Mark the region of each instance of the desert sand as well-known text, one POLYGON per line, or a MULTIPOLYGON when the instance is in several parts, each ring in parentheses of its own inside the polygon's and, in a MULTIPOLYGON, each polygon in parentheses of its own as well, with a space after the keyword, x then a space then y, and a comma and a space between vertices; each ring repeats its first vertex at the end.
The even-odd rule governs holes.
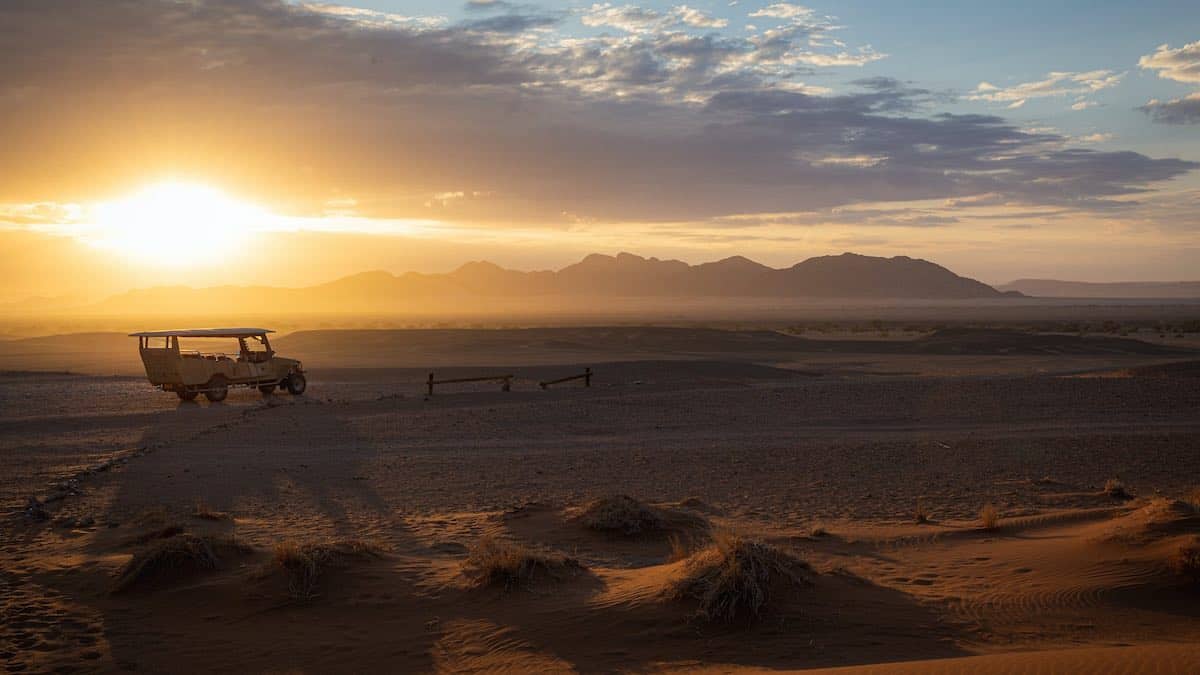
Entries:
POLYGON ((950 672, 1193 672, 1200 661, 1200 586, 1178 558, 1200 535, 1200 391, 1196 351, 1128 339, 953 330, 910 340, 805 340, 772 332, 574 327, 528 331, 318 331, 279 336, 277 349, 305 360, 310 388, 303 397, 236 389, 224 403, 182 403, 141 379, 134 342, 120 335, 66 336, 0 343, 0 524, 0 662, 8 671, 277 672, 950 672), (427 398, 422 384, 430 369, 448 376, 512 372, 512 392, 490 383, 445 386, 427 398), (763 574, 731 596, 704 595, 709 572, 763 574), (580 372, 587 365, 596 373, 590 389, 571 382, 542 391, 537 381, 580 372), (761 600, 722 608, 709 602, 762 592, 761 600))

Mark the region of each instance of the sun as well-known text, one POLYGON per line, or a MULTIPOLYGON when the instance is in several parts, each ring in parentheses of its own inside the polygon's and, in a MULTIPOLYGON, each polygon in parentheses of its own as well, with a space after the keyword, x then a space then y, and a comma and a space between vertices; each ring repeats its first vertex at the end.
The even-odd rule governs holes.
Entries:
POLYGON ((261 226, 271 215, 262 208, 233 199, 218 189, 197 183, 166 181, 147 186, 125 198, 97 204, 91 210, 91 230, 90 243, 140 261, 166 267, 199 265, 241 256, 243 245, 252 231, 261 226))

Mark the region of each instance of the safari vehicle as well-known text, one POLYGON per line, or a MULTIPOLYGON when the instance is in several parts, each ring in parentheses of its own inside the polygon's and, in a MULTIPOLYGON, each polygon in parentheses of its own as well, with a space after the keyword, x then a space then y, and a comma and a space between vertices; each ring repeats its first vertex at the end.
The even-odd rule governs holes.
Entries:
POLYGON ((259 328, 216 328, 138 332, 129 335, 139 339, 139 351, 150 383, 166 391, 173 391, 183 400, 193 400, 201 393, 212 402, 222 401, 227 397, 229 388, 237 386, 256 387, 264 394, 270 394, 277 388, 284 388, 294 395, 301 395, 306 389, 306 379, 300 361, 276 356, 266 335, 275 331, 259 328), (188 340, 199 338, 217 338, 236 339, 239 348, 236 354, 180 349, 180 338, 188 340))

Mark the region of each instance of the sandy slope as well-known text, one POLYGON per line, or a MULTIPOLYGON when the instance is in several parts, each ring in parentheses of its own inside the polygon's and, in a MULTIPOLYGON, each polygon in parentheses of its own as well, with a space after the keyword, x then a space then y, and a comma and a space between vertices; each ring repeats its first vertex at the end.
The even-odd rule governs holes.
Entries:
MULTIPOLYGON (((650 361, 598 366, 596 387, 538 390, 535 379, 560 367, 521 368, 513 393, 468 385, 424 400, 418 370, 316 370, 304 399, 237 392, 224 404, 180 404, 134 380, 69 376, 6 376, 0 386, 1 507, 0 658, 8 670, 359 672, 366 670, 472 672, 744 671, 852 667, 903 672, 1185 672, 1198 658, 1200 591, 1183 583, 1165 564, 1174 551, 1200 535, 1200 513, 1182 501, 1200 469, 1200 392, 1190 378, 1156 375, 1082 378, 1044 375, 886 376, 725 362, 650 361), (668 533, 627 538, 588 531, 574 519, 589 499, 620 492, 768 542, 811 563, 810 585, 775 588, 766 612, 755 624, 716 625, 697 619, 693 603, 665 598, 664 590, 690 563, 674 558, 668 533), (176 523, 191 534, 236 535, 251 550, 223 555, 215 570, 179 570, 123 593, 111 593, 116 572, 140 546, 131 539, 176 523), (471 588, 462 572, 467 549, 488 535, 571 554, 587 571, 510 591, 471 588), (311 601, 292 602, 286 581, 268 566, 275 543, 367 539, 384 552, 327 571, 311 601), (44 506, 51 520, 37 523, 21 513, 27 497, 67 495, 44 506), (975 516, 985 502, 998 506, 1004 518, 996 531, 982 531, 975 516), (1104 480, 1119 475, 1137 499, 1116 499, 1101 492, 1104 480), (233 518, 211 521, 191 516, 199 501, 233 518), (912 523, 918 500, 931 513, 931 524, 912 523), (113 455, 128 461, 87 472, 113 455)), ((704 545, 705 529, 676 532, 686 549, 704 545)))

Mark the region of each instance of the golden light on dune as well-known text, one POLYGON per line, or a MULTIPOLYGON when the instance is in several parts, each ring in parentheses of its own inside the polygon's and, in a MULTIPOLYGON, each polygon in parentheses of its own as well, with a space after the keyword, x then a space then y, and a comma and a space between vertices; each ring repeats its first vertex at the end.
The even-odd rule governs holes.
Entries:
POLYGON ((239 256, 250 232, 272 216, 264 209, 235 199, 215 188, 198 183, 166 181, 148 186, 124 198, 97 204, 91 209, 89 243, 141 262, 164 266, 191 266, 239 256))

